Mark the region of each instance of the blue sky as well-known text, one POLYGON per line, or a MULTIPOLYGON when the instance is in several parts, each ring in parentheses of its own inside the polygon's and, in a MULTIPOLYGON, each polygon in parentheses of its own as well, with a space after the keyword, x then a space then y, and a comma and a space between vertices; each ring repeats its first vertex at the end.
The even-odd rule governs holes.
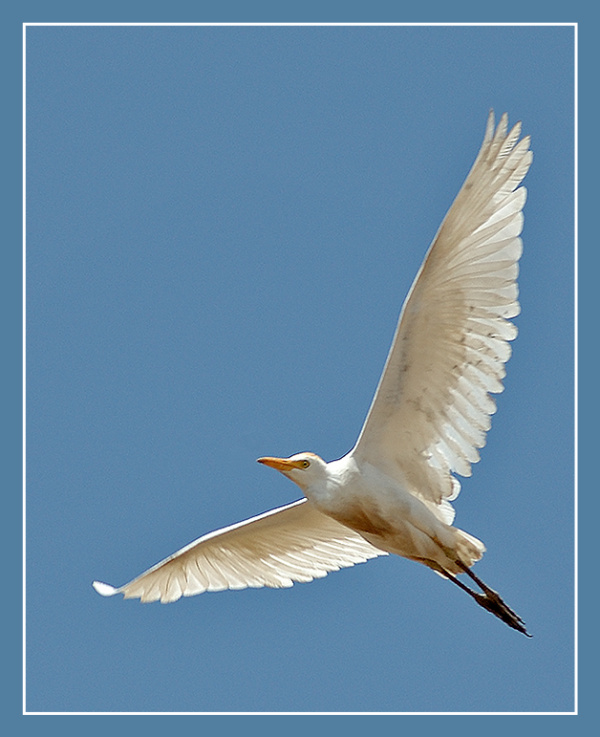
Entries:
POLYGON ((570 711, 573 701, 573 36, 570 28, 44 28, 27 31, 27 686, 27 707, 36 711, 570 711), (102 599, 90 588, 93 578, 121 585, 199 535, 298 498, 298 488, 254 462, 257 457, 312 449, 329 461, 348 451, 358 435, 386 356, 402 302, 426 250, 479 149, 489 107, 520 120, 534 141, 521 266, 519 332, 487 446, 456 503, 457 525, 481 538, 489 549, 476 571, 523 617, 535 639, 520 637, 426 568, 391 556, 285 590, 252 590, 203 595, 166 606, 102 599))

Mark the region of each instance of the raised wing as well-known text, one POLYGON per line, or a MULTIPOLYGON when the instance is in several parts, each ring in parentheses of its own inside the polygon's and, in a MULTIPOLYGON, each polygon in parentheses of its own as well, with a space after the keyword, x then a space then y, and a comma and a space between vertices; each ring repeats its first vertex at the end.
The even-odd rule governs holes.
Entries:
POLYGON ((140 598, 142 602, 160 601, 166 603, 204 592, 267 586, 275 588, 290 587, 295 582, 308 582, 325 576, 328 572, 351 566, 386 553, 372 546, 358 534, 319 512, 305 498, 290 504, 270 511, 245 521, 205 535, 156 565, 129 583, 119 588, 95 581, 93 585, 97 592, 105 596, 121 593, 127 598, 140 598))
POLYGON ((453 516, 446 499, 453 499, 461 488, 451 471, 469 477, 472 463, 479 461, 478 448, 483 447, 496 405, 489 394, 503 391, 504 365, 511 353, 509 342, 518 333, 509 319, 519 314, 517 283, 518 261, 522 252, 521 234, 526 190, 519 186, 532 161, 529 136, 519 142, 520 122, 507 134, 507 115, 503 115, 494 133, 494 117, 491 111, 481 149, 468 176, 438 232, 405 301, 390 352, 377 391, 353 454, 376 465, 405 482, 411 491, 428 502, 442 505, 444 517, 453 516))

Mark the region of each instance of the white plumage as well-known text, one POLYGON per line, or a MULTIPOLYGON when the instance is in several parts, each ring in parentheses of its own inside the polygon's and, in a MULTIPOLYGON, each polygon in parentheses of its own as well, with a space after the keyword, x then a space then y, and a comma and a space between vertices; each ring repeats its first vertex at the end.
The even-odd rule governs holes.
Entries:
POLYGON ((519 313, 517 280, 526 189, 520 185, 532 161, 528 136, 519 141, 520 123, 507 133, 507 115, 503 115, 496 129, 490 112, 482 147, 468 176, 433 241, 406 300, 376 394, 355 447, 343 459, 327 463, 313 453, 299 453, 287 459, 267 457, 258 460, 280 471, 300 486, 307 498, 204 536, 118 589, 95 581, 94 588, 104 596, 123 593, 125 598, 169 602, 201 592, 263 586, 282 587, 324 576, 328 572, 392 552, 420 562, 457 584, 480 604, 514 628, 527 634, 521 619, 469 569, 484 553, 484 543, 453 526, 454 511, 450 503, 461 489, 455 474, 471 476, 471 465, 477 462, 496 407, 490 394, 500 392, 516 329, 510 320, 519 313), (482 590, 481 594, 467 587, 455 575, 466 572, 482 590))
POLYGON ((267 512, 245 521, 208 534, 191 543, 119 589, 94 581, 96 591, 106 596, 122 593, 128 598, 139 598, 144 602, 161 601, 165 603, 204 592, 267 586, 277 588, 290 587, 295 582, 306 582, 323 577, 329 572, 361 562, 386 553, 375 549, 358 534, 317 511, 305 498, 283 507, 267 512))

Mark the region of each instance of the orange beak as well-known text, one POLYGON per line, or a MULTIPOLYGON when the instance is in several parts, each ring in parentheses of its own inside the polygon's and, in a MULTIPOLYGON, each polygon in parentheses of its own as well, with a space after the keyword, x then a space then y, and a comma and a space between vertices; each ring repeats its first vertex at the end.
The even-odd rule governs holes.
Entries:
POLYGON ((263 457, 256 460, 258 462, 284 473, 288 472, 294 469, 302 468, 302 461, 273 457, 263 457))

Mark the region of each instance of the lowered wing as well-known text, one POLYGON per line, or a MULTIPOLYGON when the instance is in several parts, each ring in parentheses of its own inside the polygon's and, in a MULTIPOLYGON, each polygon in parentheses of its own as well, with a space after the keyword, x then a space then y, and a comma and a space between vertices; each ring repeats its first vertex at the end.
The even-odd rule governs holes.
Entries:
POLYGON ((160 601, 166 603, 175 601, 182 596, 190 596, 208 591, 254 587, 290 587, 295 582, 306 582, 323 577, 329 572, 356 564, 386 553, 375 548, 355 532, 319 512, 304 498, 293 503, 273 510, 239 523, 205 535, 156 565, 132 581, 118 588, 96 581, 92 584, 97 592, 105 596, 121 593, 127 598, 140 598, 142 602, 160 601))

